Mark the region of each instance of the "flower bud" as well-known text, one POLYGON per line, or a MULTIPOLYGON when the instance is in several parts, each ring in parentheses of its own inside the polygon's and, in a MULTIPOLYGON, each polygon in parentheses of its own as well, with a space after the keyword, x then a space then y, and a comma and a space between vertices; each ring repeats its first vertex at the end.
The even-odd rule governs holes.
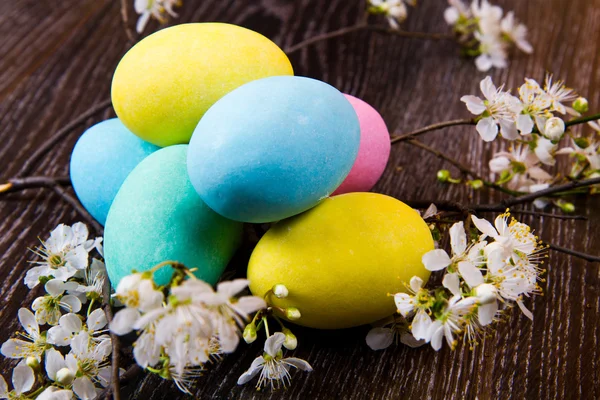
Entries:
POLYGON ((289 292, 286 286, 282 284, 278 284, 273 286, 272 290, 274 295, 278 298, 286 298, 289 294, 289 292))
POLYGON ((563 212, 568 213, 572 213, 575 211, 575 207, 573 203, 568 202, 561 200, 560 200, 555 203, 563 212))
POLYGON ((585 149, 590 146, 590 143, 588 139, 584 137, 577 137, 579 138, 575 138, 574 141, 577 146, 582 149, 585 149))
POLYGON ((40 366, 40 364, 39 360, 35 357, 34 357, 31 356, 26 358, 26 365, 35 371, 37 371, 40 366))
POLYGON ((246 343, 250 344, 254 342, 257 338, 257 334, 256 327, 254 323, 251 323, 246 326, 243 332, 243 339, 244 339, 246 343))
POLYGON ((483 184, 482 180, 478 179, 472 181, 470 181, 469 184, 474 190, 478 190, 482 188, 483 186, 483 184))
POLYGON ((75 374, 69 369, 67 368, 61 368, 56 374, 56 382, 57 382, 63 385, 68 385, 72 383, 75 378, 75 374))
POLYGON ((448 182, 451 177, 450 171, 446 170, 439 170, 437 173, 437 177, 438 181, 444 183, 448 182))
POLYGON ((578 97, 572 104, 573 109, 578 112, 580 113, 584 113, 588 111, 589 110, 589 106, 588 101, 586 98, 582 97, 578 97))
POLYGON ((298 320, 300 317, 301 319, 301 314, 299 310, 298 309, 294 307, 291 307, 286 309, 286 318, 290 320, 298 320))
POLYGON ((482 305, 493 303, 497 298, 497 291, 496 287, 490 284, 480 284, 475 288, 475 292, 476 296, 479 300, 482 305))
POLYGON ((565 122, 561 119, 556 117, 552 117, 546 121, 545 128, 544 136, 553 141, 556 141, 561 139, 565 131, 565 122))
POLYGON ((296 349, 297 345, 297 339, 295 335, 289 330, 284 328, 283 332, 285 335, 285 340, 283 344, 284 347, 289 350, 292 350, 296 349))

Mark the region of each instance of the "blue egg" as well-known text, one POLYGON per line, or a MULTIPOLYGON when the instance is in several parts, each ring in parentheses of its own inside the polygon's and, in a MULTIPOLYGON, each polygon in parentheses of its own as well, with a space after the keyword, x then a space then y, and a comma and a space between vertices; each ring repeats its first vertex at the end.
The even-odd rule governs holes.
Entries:
POLYGON ((256 223, 277 221, 305 211, 332 193, 343 181, 352 167, 357 155, 360 141, 360 129, 357 116, 351 104, 338 90, 327 84, 310 78, 287 76, 279 76, 257 80, 246 84, 225 95, 208 110, 195 129, 188 148, 188 173, 193 186, 206 204, 218 213, 232 220, 256 223))
POLYGON ((114 118, 99 123, 86 130, 76 144, 71 155, 70 168, 70 175, 75 192, 85 209, 99 222, 104 225, 111 205, 119 189, 131 171, 145 158, 160 148, 140 139, 127 129, 118 118, 114 118))

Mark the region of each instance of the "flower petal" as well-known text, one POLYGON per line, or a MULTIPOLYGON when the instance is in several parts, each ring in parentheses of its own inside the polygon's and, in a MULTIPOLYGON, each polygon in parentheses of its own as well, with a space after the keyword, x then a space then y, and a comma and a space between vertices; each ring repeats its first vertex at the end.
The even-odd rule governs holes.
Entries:
POLYGON ((486 108, 485 104, 484 104, 483 100, 476 96, 470 95, 462 96, 460 100, 464 102, 467 108, 471 113, 475 115, 479 115, 485 112, 486 108))
POLYGON ((416 314, 411 324, 411 330, 414 337, 418 340, 422 339, 428 341, 429 339, 429 332, 432 321, 425 311, 421 309, 416 314))
POLYGON ((485 220, 486 219, 481 219, 473 215, 472 216, 472 220, 477 229, 485 235, 489 236, 493 238, 494 238, 498 236, 498 232, 496 230, 489 221, 485 220))
POLYGON ((64 293, 64 283, 62 280, 58 279, 53 279, 49 281, 45 284, 45 289, 47 293, 54 297, 58 296, 64 293))
POLYGON ((494 140, 497 136, 499 128, 495 121, 492 117, 487 117, 482 119, 477 123, 476 128, 477 131, 485 142, 490 142, 494 140))
POLYGON ((454 255, 459 255, 463 254, 466 250, 467 246, 467 239, 465 231, 463 222, 461 221, 452 225, 449 231, 452 250, 454 255))
POLYGON ((35 378, 34 373, 32 369, 26 365, 20 364, 14 368, 12 378, 13 388, 15 393, 20 394, 27 392, 32 389, 35 382, 35 378))
POLYGON ((27 333, 31 336, 35 338, 39 337, 39 326, 33 313, 25 308, 20 308, 18 312, 18 318, 21 324, 27 333))
POLYGON ((132 331, 135 323, 137 322, 140 317, 140 313, 137 309, 129 308, 124 308, 116 313, 109 327, 112 332, 118 335, 124 335, 132 331))
POLYGON ((403 333, 400 337, 400 342, 412 348, 417 348, 425 344, 427 342, 424 340, 418 340, 411 334, 407 332, 403 333))
POLYGON ((223 294, 229 298, 233 297, 243 290, 248 286, 249 282, 247 279, 234 279, 236 280, 220 282, 217 286, 217 290, 219 294, 223 294))
POLYGON ((367 345, 373 350, 381 350, 386 348, 390 346, 393 342, 394 335, 392 329, 380 327, 377 327, 370 330, 367 335, 366 340, 367 345))
POLYGON ((93 332, 102 329, 107 325, 107 321, 105 312, 101 309, 97 309, 88 316, 87 321, 87 328, 93 332))
POLYGON ((481 325, 485 326, 493 322, 495 316, 498 310, 498 304, 495 300, 492 303, 480 305, 478 308, 478 318, 481 325))
POLYGON ((306 361, 302 359, 292 357, 290 358, 286 358, 282 360, 285 363, 292 366, 297 368, 303 371, 309 372, 313 370, 310 364, 306 361))
POLYGON ((285 333, 277 332, 272 335, 265 341, 264 350, 266 353, 272 357, 275 357, 280 350, 285 340, 285 333))
POLYGON ((53 348, 46 351, 45 356, 45 368, 48 376, 52 381, 56 381, 56 375, 59 370, 66 367, 66 363, 62 354, 53 348))
POLYGON ((463 261, 458 264, 458 270, 461 275, 467 284, 472 288, 476 287, 484 282, 483 276, 481 270, 472 263, 468 261, 463 261))
POLYGON ((451 260, 446 251, 440 249, 436 249, 428 252, 424 254, 422 258, 422 262, 426 269, 430 271, 438 271, 443 269, 447 267, 451 264, 451 260))
POLYGON ((410 281, 410 288, 415 292, 417 292, 423 285, 423 280, 417 276, 413 276, 410 281))
POLYGON ((521 135, 526 135, 531 133, 533 129, 534 125, 534 123, 532 119, 529 115, 521 114, 517 116, 516 123, 517 129, 520 131, 521 135))
POLYGON ((66 295, 61 298, 61 306, 63 306, 67 309, 72 313, 76 313, 80 311, 82 306, 81 300, 76 296, 72 295, 66 295))
POLYGON ((249 369, 240 376, 237 382, 238 385, 243 385, 249 381, 261 371, 264 365, 264 360, 262 356, 258 356, 252 363, 249 369))
POLYGON ((525 316, 531 320, 533 320, 533 316, 532 312, 528 309, 527 309, 522 300, 518 299, 516 302, 519 307, 525 316))
POLYGON ((89 378, 85 377, 75 378, 75 380, 73 383, 73 390, 78 397, 83 400, 94 400, 97 396, 95 385, 93 383, 89 378))
POLYGON ((234 304, 235 308, 240 310, 247 314, 257 311, 261 309, 266 308, 266 302, 259 297, 255 296, 244 296, 240 298, 239 297, 238 301, 234 304))
POLYGON ((459 295, 461 294, 460 287, 460 280, 458 274, 454 273, 449 273, 444 276, 442 283, 442 285, 446 288, 454 295, 459 295))

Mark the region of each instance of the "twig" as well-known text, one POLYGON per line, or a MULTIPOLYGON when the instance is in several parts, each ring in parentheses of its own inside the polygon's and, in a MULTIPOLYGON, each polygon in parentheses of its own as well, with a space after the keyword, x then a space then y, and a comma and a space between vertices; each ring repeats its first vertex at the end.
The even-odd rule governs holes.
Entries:
POLYGON ((524 204, 535 200, 539 198, 553 195, 570 190, 582 187, 588 187, 593 185, 600 184, 600 177, 589 179, 569 182, 561 185, 552 186, 546 189, 529 194, 513 198, 504 199, 500 204, 505 206, 505 208, 520 204, 524 204))
POLYGON ((580 258, 589 262, 600 262, 600 256, 596 256, 576 251, 559 246, 552 244, 546 242, 549 248, 555 251, 559 252, 579 258, 580 258))
POLYGON ((563 220, 587 220, 588 218, 582 215, 573 215, 559 214, 543 212, 534 211, 526 210, 517 210, 511 209, 511 212, 517 214, 530 215, 536 217, 546 217, 563 220))
MULTIPOLYGON (((114 400, 120 400, 120 387, 119 364, 119 337, 111 331, 110 334, 112 347, 111 362, 112 366, 111 373, 111 390, 114 400)), ((104 306, 103 306, 106 317, 109 324, 112 322, 113 318, 112 306, 110 301, 111 285, 109 280, 105 279, 103 291, 103 300, 104 306)))
POLYGON ((0 194, 5 193, 9 193, 32 188, 62 186, 70 186, 71 182, 69 177, 60 177, 38 176, 31 176, 29 177, 8 179, 8 183, 0 184, 0 194))
POLYGON ((103 234, 103 229, 89 213, 81 206, 77 200, 73 197, 63 188, 59 186, 52 186, 51 188, 64 200, 74 208, 87 222, 89 224, 100 234, 103 234))
POLYGON ((136 36, 131 28, 129 18, 129 13, 128 8, 129 2, 126 0, 121 0, 121 8, 120 12, 125 32, 128 39, 131 44, 134 44, 136 41, 136 36))
POLYGON ((74 120, 62 128, 38 147, 25 162, 20 170, 19 175, 22 176, 29 174, 34 166, 40 159, 44 155, 55 145, 60 141, 74 129, 91 117, 111 106, 111 100, 105 100, 82 114, 74 120))
POLYGON ((356 25, 339 29, 334 31, 314 36, 314 37, 307 39, 287 48, 285 52, 289 55, 316 43, 338 37, 348 34, 361 31, 370 31, 390 35, 408 38, 439 40, 447 40, 455 38, 452 35, 421 32, 411 32, 396 30, 381 26, 369 25, 362 23, 356 25))
POLYGON ((415 139, 407 140, 407 143, 413 145, 422 149, 435 155, 439 158, 444 160, 453 165, 458 169, 465 175, 470 176, 474 179, 477 179, 482 181, 484 185, 494 189, 508 194, 514 196, 520 195, 521 193, 503 187, 495 183, 484 180, 479 174, 464 165, 457 160, 452 158, 441 152, 415 139))
POLYGON ((394 144, 402 141, 414 139, 415 137, 428 132, 454 126, 463 125, 475 125, 476 123, 474 119, 457 119, 429 125, 411 132, 404 134, 397 135, 393 135, 391 139, 391 143, 394 144))
POLYGON ((576 125, 592 121, 600 120, 600 113, 598 113, 592 115, 575 119, 568 121, 565 122, 565 126, 567 127, 576 125))

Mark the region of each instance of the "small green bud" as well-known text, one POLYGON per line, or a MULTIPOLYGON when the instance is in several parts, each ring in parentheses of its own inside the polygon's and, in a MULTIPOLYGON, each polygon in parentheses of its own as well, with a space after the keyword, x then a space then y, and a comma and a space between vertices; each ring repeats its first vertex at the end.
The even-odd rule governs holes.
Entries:
POLYGON ((38 276, 38 280, 42 286, 43 285, 44 285, 54 277, 51 276, 40 276, 39 278, 38 276))
POLYGON ((289 292, 286 286, 282 284, 277 284, 273 286, 272 290, 275 297, 280 298, 286 298, 289 294, 289 292))
POLYGON ((440 182, 444 183, 448 182, 451 178, 451 176, 450 171, 446 170, 439 170, 437 173, 437 180, 440 182))
POLYGON ((573 203, 567 202, 562 200, 558 200, 555 204, 564 212, 567 213, 572 213, 575 211, 575 207, 573 203))
POLYGON ((301 314, 299 310, 297 308, 293 307, 290 307, 286 309, 286 318, 290 320, 298 320, 300 317, 301 319, 301 314))
POLYGON ((289 350, 293 350, 296 349, 297 345, 297 339, 295 335, 288 329, 283 329, 282 333, 286 334, 285 335, 285 340, 283 344, 284 347, 289 350))
POLYGON ((589 106, 588 101, 586 98, 582 97, 578 97, 572 104, 573 109, 578 112, 580 113, 584 113, 588 111, 589 110, 589 106))
POLYGON ((482 180, 478 179, 474 180, 467 183, 475 190, 478 190, 482 188, 483 186, 484 185, 482 180))
POLYGON ((243 332, 243 339, 244 339, 246 343, 250 344, 254 342, 257 338, 257 332, 256 327, 254 323, 251 323, 246 326, 243 332))

